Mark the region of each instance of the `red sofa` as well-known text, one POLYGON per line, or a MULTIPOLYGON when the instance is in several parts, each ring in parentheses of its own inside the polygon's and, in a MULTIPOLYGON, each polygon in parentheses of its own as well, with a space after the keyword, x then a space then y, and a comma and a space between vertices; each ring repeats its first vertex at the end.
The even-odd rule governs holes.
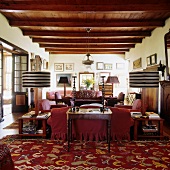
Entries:
MULTIPOLYGON (((100 140, 104 140, 107 138, 106 129, 106 124, 107 126, 106 120, 73 120, 72 127, 72 135, 74 139, 83 140, 94 140, 98 141, 100 140)), ((132 118, 131 117, 130 112, 126 109, 121 109, 112 107, 111 109, 112 113, 111 128, 111 139, 114 140, 116 139, 119 140, 125 139, 130 140, 130 127, 133 126, 134 122, 132 118)), ((48 120, 47 122, 51 127, 51 131, 52 131, 51 135, 51 139, 59 139, 66 140, 67 138, 67 117, 66 113, 69 108, 70 107, 67 107, 63 108, 53 108, 51 111, 51 116, 48 120)))

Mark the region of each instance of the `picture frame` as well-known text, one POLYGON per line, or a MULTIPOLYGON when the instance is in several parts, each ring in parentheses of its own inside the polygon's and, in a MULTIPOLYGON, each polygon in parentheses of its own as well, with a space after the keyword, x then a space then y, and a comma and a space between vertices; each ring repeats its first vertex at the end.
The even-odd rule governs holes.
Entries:
POLYGON ((125 65, 124 63, 116 63, 116 69, 124 69, 125 65))
POLYGON ((157 64, 157 54, 156 53, 150 56, 151 64, 152 65, 157 64))
POLYGON ((151 64, 151 57, 149 57, 151 56, 147 57, 146 61, 147 59, 147 66, 150 66, 151 64))
POLYGON ((104 63, 102 62, 97 62, 96 65, 96 69, 99 70, 103 70, 104 68, 104 63))
POLYGON ((74 71, 74 63, 64 63, 64 71, 74 71))
POLYGON ((64 63, 54 63, 54 71, 56 72, 60 72, 64 71, 64 63))
POLYGON ((43 61, 43 69, 47 69, 47 62, 45 58, 43 61))
POLYGON ((63 74, 65 73, 61 74, 56 74, 56 87, 64 87, 64 84, 62 84, 58 83, 60 79, 60 77, 67 77, 68 78, 68 82, 70 83, 66 84, 66 87, 71 87, 71 84, 72 80, 71 82, 72 78, 72 74, 70 73, 63 74))
POLYGON ((101 82, 101 76, 105 76, 104 80, 104 84, 107 80, 108 76, 112 75, 111 74, 111 72, 100 72, 99 74, 100 78, 99 76, 99 82, 97 83, 101 84, 102 80, 101 82))
POLYGON ((133 62, 133 69, 137 69, 142 67, 142 58, 140 58, 136 60, 133 62))
POLYGON ((105 63, 104 65, 104 69, 107 70, 112 70, 112 64, 110 63, 105 63))
MULTIPOLYGON (((84 80, 89 79, 94 79, 94 73, 86 72, 80 72, 79 75, 79 89, 85 89, 86 87, 86 86, 83 82, 84 80)), ((94 84, 89 87, 94 88, 94 84)))

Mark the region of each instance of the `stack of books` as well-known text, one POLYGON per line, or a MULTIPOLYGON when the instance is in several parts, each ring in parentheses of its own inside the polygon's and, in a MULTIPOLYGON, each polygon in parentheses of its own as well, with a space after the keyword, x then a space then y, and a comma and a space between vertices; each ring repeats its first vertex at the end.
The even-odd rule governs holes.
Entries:
POLYGON ((48 118, 49 116, 49 114, 47 113, 39 113, 37 116, 37 118, 48 118))
POLYGON ((158 129, 156 125, 148 125, 148 124, 144 126, 143 125, 142 129, 144 133, 149 132, 158 132, 158 129))
POLYGON ((145 113, 148 118, 149 116, 149 119, 153 119, 152 118, 154 119, 156 118, 160 118, 160 117, 157 113, 151 112, 147 112, 145 113))
POLYGON ((34 114, 35 116, 35 111, 30 111, 32 112, 29 112, 23 115, 22 118, 31 118, 34 114))

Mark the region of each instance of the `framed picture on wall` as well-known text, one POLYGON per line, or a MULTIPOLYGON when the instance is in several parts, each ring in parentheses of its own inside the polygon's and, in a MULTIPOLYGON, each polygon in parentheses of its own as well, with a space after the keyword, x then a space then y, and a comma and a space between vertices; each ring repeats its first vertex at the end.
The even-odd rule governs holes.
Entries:
POLYGON ((157 64, 157 54, 156 53, 150 56, 151 58, 151 63, 152 65, 157 64))
POLYGON ((112 64, 108 63, 105 63, 104 65, 104 69, 107 70, 112 70, 112 64))
POLYGON ((74 69, 74 64, 72 63, 64 63, 64 71, 73 71, 74 69))
MULTIPOLYGON (((87 88, 86 87, 86 83, 85 85, 84 80, 88 79, 92 80, 90 79, 94 79, 94 73, 86 72, 88 73, 84 72, 83 73, 79 73, 79 89, 87 88)), ((92 87, 93 89, 94 84, 89 87, 92 87)))
POLYGON ((64 63, 54 63, 54 71, 59 72, 65 71, 64 70, 64 63))
POLYGON ((104 81, 105 83, 109 75, 110 77, 111 73, 109 72, 100 72, 99 77, 100 75, 99 79, 99 83, 98 81, 99 85, 102 81, 101 80, 101 76, 105 76, 104 81))
POLYGON ((68 78, 68 82, 70 83, 66 84, 66 87, 71 87, 71 84, 72 74, 68 73, 69 74, 56 74, 56 86, 59 87, 64 87, 64 84, 62 84, 58 83, 60 79, 60 77, 67 77, 68 78))
POLYGON ((133 62, 133 69, 137 69, 142 67, 142 59, 140 58, 136 60, 133 62))
POLYGON ((103 70, 104 68, 104 63, 102 62, 97 62, 96 65, 96 69, 99 70, 103 70))
POLYGON ((147 57, 147 66, 150 66, 151 64, 151 57, 149 57, 151 56, 147 57))

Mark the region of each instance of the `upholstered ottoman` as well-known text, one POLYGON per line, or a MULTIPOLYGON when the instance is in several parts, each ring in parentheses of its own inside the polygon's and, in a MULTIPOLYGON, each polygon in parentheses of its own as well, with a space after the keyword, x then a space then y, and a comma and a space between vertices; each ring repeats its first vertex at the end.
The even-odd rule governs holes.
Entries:
POLYGON ((11 157, 10 151, 6 144, 0 143, 0 170, 14 170, 14 164, 11 157))

